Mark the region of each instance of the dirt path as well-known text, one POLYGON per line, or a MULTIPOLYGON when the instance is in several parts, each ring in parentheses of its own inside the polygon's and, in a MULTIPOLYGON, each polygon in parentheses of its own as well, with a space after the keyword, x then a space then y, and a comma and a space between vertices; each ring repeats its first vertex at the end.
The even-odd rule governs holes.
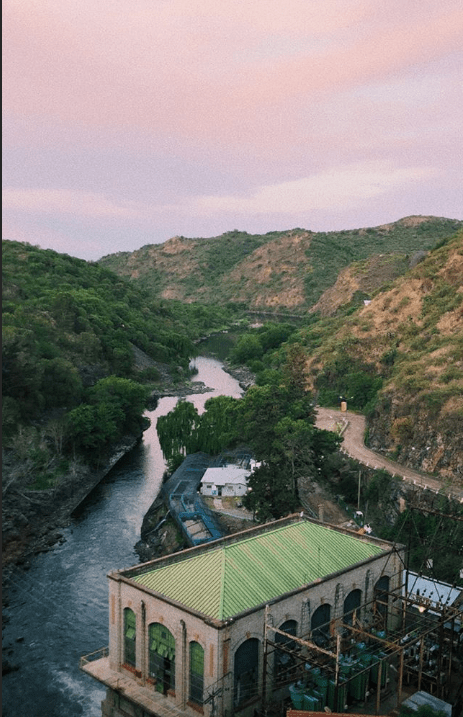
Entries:
MULTIPOLYGON (((348 412, 342 413, 338 410, 317 407, 316 427, 324 429, 335 431, 338 425, 344 427, 342 450, 353 458, 370 467, 377 468, 383 468, 393 475, 399 476, 411 483, 437 492, 442 489, 442 484, 433 477, 419 473, 405 466, 385 458, 369 449, 364 445, 364 436, 366 424, 364 416, 348 412)), ((449 494, 463 502, 463 490, 456 488, 448 489, 449 494)))

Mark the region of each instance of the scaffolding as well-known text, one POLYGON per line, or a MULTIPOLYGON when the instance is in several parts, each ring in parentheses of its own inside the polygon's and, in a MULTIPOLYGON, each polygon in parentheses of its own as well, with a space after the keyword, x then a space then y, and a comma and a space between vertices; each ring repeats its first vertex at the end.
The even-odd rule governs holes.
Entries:
POLYGON ((391 699, 399 707, 403 698, 402 693, 410 684, 445 700, 450 694, 453 667, 462 656, 461 630, 463 621, 463 598, 450 605, 432 601, 427 597, 407 593, 408 571, 401 571, 403 582, 394 590, 377 590, 371 601, 363 603, 347 614, 333 619, 302 637, 298 637, 273 626, 269 607, 266 608, 264 635, 264 662, 262 692, 263 700, 263 714, 269 714, 276 706, 288 701, 288 691, 294 709, 317 711, 343 712, 347 710, 362 711, 367 705, 373 714, 382 714, 391 709, 391 699))

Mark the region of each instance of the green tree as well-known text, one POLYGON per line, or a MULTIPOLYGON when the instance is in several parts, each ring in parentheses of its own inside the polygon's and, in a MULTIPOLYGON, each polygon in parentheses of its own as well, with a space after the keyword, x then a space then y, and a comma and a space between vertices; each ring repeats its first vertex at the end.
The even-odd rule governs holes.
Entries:
POLYGON ((78 372, 71 362, 63 358, 58 357, 51 359, 44 359, 40 362, 41 386, 41 391, 45 399, 45 406, 49 408, 55 406, 61 407, 65 406, 70 407, 80 402, 82 393, 82 382, 78 372))
POLYGON ((290 479, 290 490, 296 500, 298 495, 297 486, 297 478, 303 475, 314 475, 315 469, 315 464, 313 444, 313 437, 316 430, 312 424, 302 419, 294 420, 287 415, 275 425, 275 437, 274 448, 282 454, 290 479))
POLYGON ((307 383, 307 371, 306 367, 307 361, 307 356, 304 347, 299 343, 293 343, 288 345, 286 352, 286 361, 283 370, 286 385, 296 396, 305 394, 307 383))
POLYGON ((248 481, 249 492, 243 497, 243 504, 252 511, 256 520, 262 523, 278 518, 294 511, 298 505, 298 501, 294 493, 288 490, 287 482, 282 479, 281 468, 278 464, 263 464, 252 473, 248 481))
POLYGON ((119 421, 120 428, 128 430, 137 429, 141 424, 142 415, 145 409, 147 394, 147 389, 140 384, 132 380, 115 376, 110 376, 99 381, 88 391, 89 403, 94 405, 107 404, 119 410, 121 418, 119 421))
POLYGON ((295 385, 290 382, 288 386, 257 386, 250 388, 239 404, 237 427, 239 436, 252 447, 258 460, 262 461, 264 466, 253 474, 250 485, 252 489, 243 502, 260 517, 279 517, 298 506, 298 479, 303 476, 313 476, 322 471, 325 463, 341 442, 340 438, 326 431, 321 431, 314 426, 315 416, 311 395, 306 392, 300 393, 295 385))
POLYGON ((243 364, 247 364, 249 361, 261 358, 264 352, 262 345, 257 335, 252 333, 247 333, 239 338, 231 354, 231 360, 236 363, 243 364))
POLYGON ((200 418, 197 410, 193 404, 185 400, 180 400, 176 405, 174 409, 164 416, 159 417, 156 426, 159 439, 164 458, 168 461, 172 460, 176 456, 195 452, 197 449, 197 433, 200 422, 200 418))
POLYGON ((85 449, 101 449, 118 440, 126 433, 141 430, 144 425, 143 413, 146 399, 146 391, 144 387, 131 380, 111 376, 101 380, 87 392, 87 401, 69 412, 67 421, 69 435, 76 446, 85 449))
POLYGON ((197 429, 197 449, 211 454, 217 454, 229 447, 236 441, 236 418, 239 405, 239 399, 227 396, 219 396, 208 399, 205 403, 205 411, 199 418, 199 425, 197 429))

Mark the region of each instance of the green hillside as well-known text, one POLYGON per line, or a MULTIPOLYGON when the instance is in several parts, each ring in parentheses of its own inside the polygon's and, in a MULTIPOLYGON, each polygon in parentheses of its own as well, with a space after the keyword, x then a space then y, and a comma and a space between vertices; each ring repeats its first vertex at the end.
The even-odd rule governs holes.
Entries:
POLYGON ((320 405, 339 406, 340 395, 347 399, 349 408, 366 413, 369 419, 369 442, 371 447, 415 468, 439 476, 444 481, 463 485, 463 365, 463 231, 442 242, 414 267, 383 290, 377 292, 367 304, 324 318, 313 317, 312 322, 292 333, 288 344, 284 344, 276 351, 265 353, 260 328, 252 336, 241 337, 234 355, 256 370, 258 382, 278 381, 278 373, 285 360, 288 345, 300 343, 305 348, 308 386, 315 394, 320 405))
POLYGON ((151 291, 156 297, 173 298, 183 301, 226 304, 231 302, 256 310, 284 310, 303 314, 311 309, 328 289, 334 286, 340 273, 354 262, 365 261, 385 255, 391 256, 390 266, 383 272, 378 272, 372 287, 377 288, 390 279, 391 266, 395 273, 392 278, 407 270, 417 252, 428 251, 439 241, 450 236, 463 226, 463 221, 432 217, 407 217, 396 222, 378 227, 334 232, 318 233, 300 228, 261 235, 253 235, 235 230, 217 237, 188 239, 184 237, 174 237, 163 244, 147 245, 132 253, 124 252, 103 257, 99 263, 120 275, 125 276, 151 291))
POLYGON ((226 313, 202 306, 188 307, 175 302, 155 301, 140 287, 123 280, 102 266, 19 242, 5 241, 2 248, 3 260, 3 425, 5 446, 28 443, 23 437, 28 434, 35 467, 49 462, 56 446, 63 455, 75 450, 92 455, 108 448, 125 433, 141 430, 147 388, 161 379, 159 369, 177 379, 188 376, 189 359, 196 353, 192 340, 212 326, 223 325, 226 313), (52 438, 58 432, 61 437, 58 442, 52 438), (144 365, 140 367, 140 356, 144 357, 144 365))

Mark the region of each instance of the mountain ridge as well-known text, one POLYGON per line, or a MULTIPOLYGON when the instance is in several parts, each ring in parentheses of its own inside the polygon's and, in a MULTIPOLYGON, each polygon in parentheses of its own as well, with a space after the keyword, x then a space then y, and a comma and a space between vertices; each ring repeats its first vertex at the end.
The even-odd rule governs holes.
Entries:
POLYGON ((316 310, 330 316, 346 299, 316 305, 326 291, 333 288, 341 272, 355 262, 373 262, 371 270, 366 265, 357 272, 357 287, 346 295, 349 301, 366 297, 354 297, 355 293, 370 294, 383 285, 408 269, 411 256, 428 251, 440 240, 447 238, 463 227, 463 221, 438 217, 412 215, 378 227, 330 232, 316 232, 299 228, 257 235, 233 230, 216 237, 200 238, 173 237, 161 244, 150 244, 132 252, 120 252, 102 257, 98 262, 120 275, 139 282, 159 299, 175 299, 188 303, 241 304, 252 310, 291 311, 303 315, 316 310), (372 258, 391 254, 390 262, 383 258, 381 269, 373 281, 374 267, 378 262, 372 258), (362 273, 370 272, 369 284, 358 280, 362 273))

